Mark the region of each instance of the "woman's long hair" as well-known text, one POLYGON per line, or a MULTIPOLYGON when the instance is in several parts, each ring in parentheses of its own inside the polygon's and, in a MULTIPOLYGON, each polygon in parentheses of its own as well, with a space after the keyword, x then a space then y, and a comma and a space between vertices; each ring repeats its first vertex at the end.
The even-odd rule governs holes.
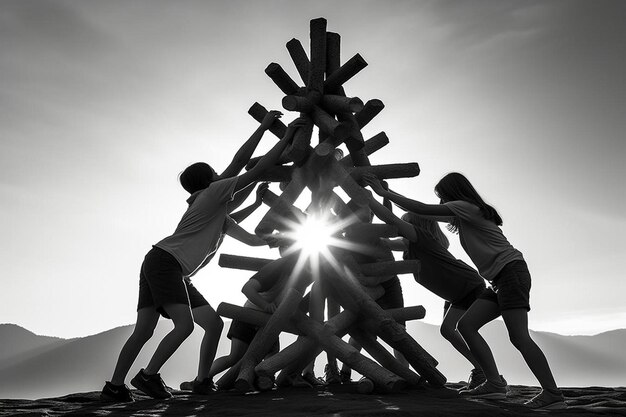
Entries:
MULTIPOLYGON (((496 210, 482 199, 475 189, 466 177, 459 173, 452 172, 446 175, 439 181, 435 187, 435 194, 440 198, 442 202, 458 201, 459 200, 471 203, 479 207, 481 213, 485 219, 492 221, 498 226, 501 226, 503 223, 502 219, 496 210)), ((459 223, 459 219, 455 218, 448 226, 449 230, 454 233, 458 233, 459 223)))
POLYGON ((412 224, 416 227, 425 231, 426 232, 446 249, 450 248, 449 247, 449 241, 441 229, 436 221, 426 217, 420 216, 416 214, 411 212, 406 212, 401 219, 412 224))

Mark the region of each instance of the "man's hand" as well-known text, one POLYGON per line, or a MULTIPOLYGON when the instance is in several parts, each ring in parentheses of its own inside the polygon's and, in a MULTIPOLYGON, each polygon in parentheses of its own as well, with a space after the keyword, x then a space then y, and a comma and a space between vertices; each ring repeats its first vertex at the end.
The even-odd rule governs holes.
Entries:
POLYGON ((269 303, 265 306, 264 311, 271 314, 275 312, 277 308, 276 304, 273 302, 271 303, 269 303))
POLYGON ((269 186, 269 182, 263 182, 258 185, 256 192, 256 203, 258 203, 258 204, 262 203, 262 198, 265 192, 268 190, 269 186))
POLYGON ((265 131, 269 129, 275 121, 279 119, 283 114, 282 112, 274 110, 270 110, 265 116, 261 123, 260 128, 265 131))

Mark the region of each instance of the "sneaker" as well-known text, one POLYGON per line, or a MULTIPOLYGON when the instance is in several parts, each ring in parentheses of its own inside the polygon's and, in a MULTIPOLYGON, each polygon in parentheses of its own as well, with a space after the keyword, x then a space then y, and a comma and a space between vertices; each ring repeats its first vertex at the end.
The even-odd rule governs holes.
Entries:
POLYGON ((129 388, 125 384, 119 385, 115 385, 108 381, 106 381, 105 385, 102 390, 100 396, 101 400, 107 401, 122 402, 133 402, 134 400, 133 396, 129 388))
POLYGON ((508 386, 506 380, 500 375, 501 383, 496 383, 486 380, 475 388, 460 392, 460 395, 465 396, 476 398, 489 399, 505 399, 508 391, 508 386))
POLYGON ((351 381, 351 370, 349 369, 341 369, 340 371, 340 375, 341 383, 344 384, 349 384, 351 381))
POLYGON ((330 385, 337 384, 341 384, 341 378, 339 374, 339 372, 336 365, 332 366, 330 364, 326 364, 324 369, 325 377, 324 379, 326 384, 330 385))
POLYGON ((141 369, 137 375, 130 381, 133 386, 152 398, 161 399, 171 398, 172 394, 167 389, 159 374, 149 375, 145 374, 144 369, 141 369))
POLYGON ((303 374, 302 375, 302 379, 308 383, 313 387, 327 386, 323 379, 317 377, 311 372, 307 372, 303 374))
POLYGON ((475 368, 471 370, 471 371, 466 385, 458 389, 458 392, 474 389, 481 384, 487 380, 483 372, 480 368, 475 368))
POLYGON ((564 397, 563 393, 559 390, 553 391, 555 390, 542 389, 541 392, 534 397, 530 400, 524 403, 524 405, 532 409, 545 410, 552 410, 563 409, 567 408, 567 404, 564 397))
POLYGON ((196 394, 207 395, 217 391, 217 388, 212 379, 208 377, 199 382, 196 378, 192 382, 192 392, 196 394))

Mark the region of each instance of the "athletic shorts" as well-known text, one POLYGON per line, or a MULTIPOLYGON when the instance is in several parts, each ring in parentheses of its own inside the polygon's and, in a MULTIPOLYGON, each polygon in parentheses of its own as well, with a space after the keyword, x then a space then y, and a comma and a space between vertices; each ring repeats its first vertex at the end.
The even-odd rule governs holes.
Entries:
POLYGON ((477 286, 464 297, 461 299, 454 302, 445 301, 444 306, 444 317, 450 307, 454 307, 462 310, 466 310, 472 305, 474 301, 480 297, 487 287, 484 284, 477 286))
MULTIPOLYGON (((237 320, 232 320, 229 330, 227 334, 228 339, 232 340, 234 338, 240 340, 248 345, 250 345, 255 336, 259 329, 259 328, 255 326, 245 322, 237 320)), ((279 341, 277 340, 274 344, 270 350, 270 353, 274 353, 279 351, 279 341)))
POLYGON ((501 311, 506 310, 522 308, 530 311, 530 299, 531 277, 526 262, 522 260, 517 260, 506 264, 491 283, 492 288, 487 288, 478 298, 494 302, 498 304, 501 311))
MULTIPOLYGON (((380 298, 376 300, 377 304, 383 309, 389 309, 400 308, 404 307, 404 304, 402 288, 400 282, 398 278, 391 278, 396 281, 390 285, 385 286, 385 293, 380 298)), ((404 321, 400 322, 400 324, 405 325, 404 321)))
POLYGON ((181 266, 171 254, 157 247, 153 247, 145 256, 140 272, 138 310, 148 307, 154 307, 164 318, 170 318, 162 307, 169 304, 184 304, 194 308, 209 304, 207 301, 193 285, 190 281, 183 278, 181 266))

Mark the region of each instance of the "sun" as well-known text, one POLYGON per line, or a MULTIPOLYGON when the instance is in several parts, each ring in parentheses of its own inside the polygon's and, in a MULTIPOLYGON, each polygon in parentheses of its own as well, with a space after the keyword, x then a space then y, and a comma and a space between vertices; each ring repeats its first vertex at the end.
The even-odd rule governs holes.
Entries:
POLYGON ((304 256, 311 256, 326 252, 329 246, 336 240, 334 236, 337 232, 337 226, 331 223, 323 217, 319 217, 314 215, 309 215, 303 223, 297 225, 293 231, 293 236, 295 240, 295 248, 302 250, 304 256))

